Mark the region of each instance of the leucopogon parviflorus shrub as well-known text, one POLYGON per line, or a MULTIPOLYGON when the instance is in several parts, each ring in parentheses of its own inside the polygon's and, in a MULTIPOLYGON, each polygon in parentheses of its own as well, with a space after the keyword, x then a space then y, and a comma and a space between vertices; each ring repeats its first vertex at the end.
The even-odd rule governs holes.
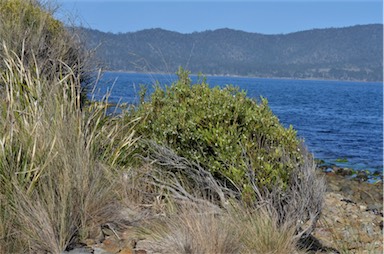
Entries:
POLYGON ((136 132, 145 140, 150 140, 137 148, 140 155, 160 166, 160 175, 168 175, 167 179, 160 180, 159 185, 167 185, 172 193, 179 196, 200 188, 202 194, 206 189, 215 192, 220 207, 226 202, 224 196, 229 200, 234 197, 248 206, 266 209, 277 221, 281 225, 289 224, 297 229, 297 238, 309 235, 320 215, 325 187, 323 179, 317 174, 313 157, 307 150, 292 127, 285 128, 269 108, 267 100, 262 98, 260 102, 247 97, 246 93, 232 86, 222 88, 210 86, 204 81, 193 85, 187 71, 180 69, 178 73, 179 78, 177 82, 164 88, 157 86, 148 100, 142 102, 125 116, 128 120, 133 116, 141 119, 136 132), (213 178, 216 183, 211 184, 213 178))
POLYGON ((240 191, 245 197, 251 193, 250 177, 259 186, 286 186, 288 180, 293 169, 302 163, 301 141, 297 138, 295 129, 284 127, 270 109, 266 99, 261 99, 260 103, 247 97, 246 93, 232 86, 228 86, 222 89, 218 87, 211 88, 206 82, 192 85, 187 71, 179 70, 179 81, 165 88, 156 87, 149 100, 142 103, 133 114, 142 117, 142 121, 138 128, 138 132, 145 138, 153 140, 170 148, 179 155, 196 162, 211 172, 219 179, 240 191))

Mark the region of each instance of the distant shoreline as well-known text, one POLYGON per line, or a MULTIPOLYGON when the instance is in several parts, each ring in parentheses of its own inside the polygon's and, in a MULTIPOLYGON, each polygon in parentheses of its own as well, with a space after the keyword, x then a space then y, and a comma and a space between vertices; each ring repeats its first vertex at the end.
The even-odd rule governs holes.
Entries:
POLYGON ((117 71, 151 72, 158 73, 175 71, 181 66, 195 74, 203 71, 206 75, 219 76, 249 77, 303 80, 330 80, 360 82, 382 82, 383 78, 382 46, 383 30, 383 24, 369 24, 340 28, 314 29, 283 35, 263 35, 228 29, 200 32, 184 35, 161 29, 149 29, 130 33, 113 35, 95 30, 83 28, 78 28, 84 40, 91 49, 96 45, 100 45, 96 51, 96 56, 105 68, 117 71))
MULTIPOLYGON (((313 81, 320 81, 341 82, 362 83, 383 83, 383 81, 373 81, 355 80, 333 79, 308 78, 304 78, 284 77, 269 77, 251 76, 247 76, 227 74, 220 75, 216 74, 208 74, 202 73, 202 77, 227 77, 244 78, 265 79, 287 80, 313 81)), ((134 71, 118 70, 103 70, 102 72, 107 73, 105 72, 112 73, 121 73, 132 74, 153 75, 176 75, 176 72, 172 73, 158 72, 138 72, 134 71)), ((196 76, 201 75, 198 73, 192 73, 189 75, 196 76)))

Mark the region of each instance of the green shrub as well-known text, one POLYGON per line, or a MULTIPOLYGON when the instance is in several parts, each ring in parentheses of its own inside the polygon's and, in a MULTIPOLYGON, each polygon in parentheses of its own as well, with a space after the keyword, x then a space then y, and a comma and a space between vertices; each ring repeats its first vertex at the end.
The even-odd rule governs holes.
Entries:
POLYGON ((138 127, 138 131, 142 136, 167 146, 176 151, 178 155, 197 161, 200 165, 209 170, 220 180, 232 185, 247 196, 254 195, 251 186, 251 182, 256 182, 258 186, 265 186, 269 188, 276 185, 283 187, 287 185, 290 173, 301 162, 300 141, 296 138, 296 133, 291 127, 287 129, 280 124, 278 118, 271 112, 266 99, 261 99, 261 103, 246 97, 246 93, 232 86, 228 86, 222 89, 218 87, 210 88, 205 81, 192 85, 187 72, 180 69, 178 75, 180 80, 164 89, 157 87, 148 102, 143 102, 134 113, 135 116, 141 116, 143 120, 138 127))

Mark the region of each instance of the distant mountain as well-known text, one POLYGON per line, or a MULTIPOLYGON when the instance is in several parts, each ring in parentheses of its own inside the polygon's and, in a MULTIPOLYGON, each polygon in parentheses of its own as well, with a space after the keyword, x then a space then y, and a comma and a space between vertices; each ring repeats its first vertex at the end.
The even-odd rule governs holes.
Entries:
POLYGON ((341 28, 316 29, 287 34, 269 35, 226 29, 185 34, 159 29, 151 29, 128 33, 112 34, 89 29, 81 28, 82 37, 89 48, 96 48, 96 56, 108 70, 144 72, 175 72, 180 65, 194 73, 199 73, 217 75, 233 75, 267 77, 305 78, 374 81, 383 81, 383 24, 373 24, 341 28))

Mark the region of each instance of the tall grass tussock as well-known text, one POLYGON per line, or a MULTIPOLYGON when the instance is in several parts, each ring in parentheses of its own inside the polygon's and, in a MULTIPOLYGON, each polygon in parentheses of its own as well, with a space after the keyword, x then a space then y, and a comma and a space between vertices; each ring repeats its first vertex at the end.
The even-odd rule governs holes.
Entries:
POLYGON ((297 249, 297 241, 294 237, 294 228, 287 225, 282 226, 278 224, 276 220, 263 210, 249 210, 236 204, 232 204, 230 209, 217 213, 210 211, 203 207, 192 207, 188 205, 179 207, 176 211, 166 218, 157 223, 153 223, 147 232, 151 240, 150 245, 150 249, 160 253, 178 253, 182 254, 191 253, 259 253, 261 254, 305 253, 297 249))
POLYGON ((22 247, 40 251, 52 251, 57 253, 77 238, 86 235, 86 226, 90 220, 97 220, 98 216, 106 213, 112 198, 114 182, 113 174, 120 154, 127 151, 134 142, 132 124, 118 124, 114 119, 105 117, 105 107, 90 106, 83 110, 80 107, 80 94, 76 92, 78 79, 68 70, 69 74, 55 82, 44 80, 37 69, 32 74, 29 69, 25 69, 20 59, 9 51, 6 64, 8 68, 1 76, 4 85, 5 99, 0 106, 2 119, 1 125, 0 157, 2 221, 9 223, 11 228, 4 228, 2 233, 10 232, 0 239, 6 242, 13 242, 13 238, 18 238, 17 248, 22 247))
POLYGON ((157 89, 151 99, 117 116, 107 114, 108 104, 106 99, 100 102, 85 100, 84 81, 89 81, 87 69, 87 53, 76 38, 58 21, 54 19, 49 8, 36 0, 0 0, 0 253, 60 253, 92 236, 94 231, 106 222, 129 223, 138 227, 137 235, 146 237, 149 242, 148 246, 164 253, 298 253, 297 244, 303 237, 310 235, 321 211, 324 182, 316 173, 312 157, 302 146, 293 129, 284 129, 269 109, 265 100, 259 104, 247 98, 244 93, 232 88, 222 90, 203 84, 191 85, 187 72, 179 71, 180 81, 165 90, 157 89), (204 117, 204 112, 208 107, 214 114, 204 117), (194 105, 196 95, 203 97, 194 105))
POLYGON ((0 6, 1 16, 0 37, 2 41, 1 49, 0 80, 1 101, 0 108, 0 244, 0 253, 38 253, 42 252, 59 253, 72 243, 86 237, 90 226, 100 220, 111 216, 115 211, 110 209, 113 199, 115 178, 112 177, 121 154, 127 152, 134 142, 132 124, 117 123, 114 118, 106 117, 106 102, 82 108, 82 98, 81 84, 83 75, 81 56, 66 39, 70 37, 59 22, 55 20, 35 1, 1 1, 0 6), (13 20, 9 15, 20 19, 13 20))

